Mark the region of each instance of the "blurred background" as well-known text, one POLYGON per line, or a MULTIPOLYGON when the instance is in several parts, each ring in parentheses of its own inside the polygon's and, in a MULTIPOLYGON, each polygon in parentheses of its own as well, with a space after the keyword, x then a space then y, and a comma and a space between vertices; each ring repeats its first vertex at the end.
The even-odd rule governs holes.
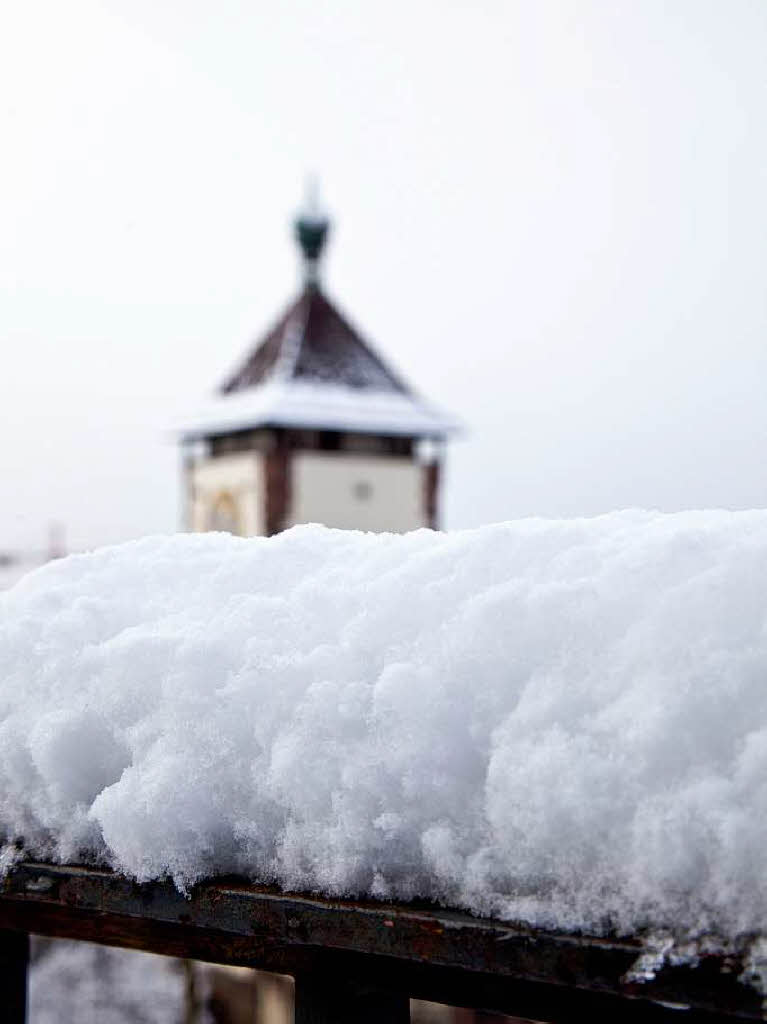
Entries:
POLYGON ((604 2, 566 0, 387 3, 79 0, 67 5, 32 0, 6 7, 0 59, 0 338, 4 357, 0 377, 0 554, 78 550, 180 526, 178 454, 170 428, 178 411, 219 383, 296 290, 299 268, 288 230, 308 172, 318 173, 333 225, 324 274, 327 291, 414 385, 464 420, 467 430, 451 447, 445 480, 443 526, 457 528, 524 515, 569 516, 625 507, 763 506, 767 500, 765 380, 767 169, 767 8, 761 0, 604 2))

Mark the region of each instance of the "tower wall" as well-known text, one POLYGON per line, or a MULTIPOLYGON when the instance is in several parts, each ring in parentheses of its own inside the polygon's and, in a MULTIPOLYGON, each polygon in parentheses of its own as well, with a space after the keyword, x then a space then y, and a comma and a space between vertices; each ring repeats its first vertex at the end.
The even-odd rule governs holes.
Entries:
POLYGON ((346 452, 294 452, 291 459, 291 505, 288 525, 306 522, 318 522, 334 527, 376 531, 404 532, 429 524, 424 501, 423 466, 408 457, 359 455, 346 452))
POLYGON ((423 527, 438 528, 439 460, 421 461, 413 455, 374 454, 340 449, 328 451, 291 448, 283 436, 263 448, 217 454, 202 454, 186 459, 186 528, 196 532, 222 530, 245 536, 270 535, 300 523, 318 522, 330 527, 385 532, 404 532, 423 527))

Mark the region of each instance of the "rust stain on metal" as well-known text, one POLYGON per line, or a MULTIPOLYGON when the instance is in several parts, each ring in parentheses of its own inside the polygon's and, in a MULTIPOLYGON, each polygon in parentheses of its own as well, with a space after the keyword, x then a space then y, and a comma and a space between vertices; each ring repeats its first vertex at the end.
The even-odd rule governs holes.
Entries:
POLYGON ((665 1021, 674 1019, 671 1004, 691 1006, 684 1018, 691 1024, 699 1010, 708 1021, 763 1020, 760 994, 738 981, 744 969, 742 956, 705 956, 698 967, 666 966, 648 983, 627 985, 623 979, 643 948, 639 938, 611 939, 539 931, 425 906, 325 899, 313 894, 282 893, 273 888, 228 879, 200 884, 186 898, 168 882, 141 885, 106 870, 39 864, 18 864, 0 887, 0 928, 76 938, 156 952, 293 973, 339 969, 378 978, 382 986, 457 1005, 480 1006, 535 1019, 619 1019, 665 1021))

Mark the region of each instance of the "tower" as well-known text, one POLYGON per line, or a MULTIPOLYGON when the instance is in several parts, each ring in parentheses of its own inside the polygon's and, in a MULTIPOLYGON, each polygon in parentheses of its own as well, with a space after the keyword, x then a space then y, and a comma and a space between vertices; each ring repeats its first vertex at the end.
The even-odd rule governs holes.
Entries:
POLYGON ((442 453, 446 437, 456 427, 452 420, 416 394, 382 359, 331 302, 320 285, 320 263, 331 224, 313 201, 298 215, 294 226, 303 261, 303 286, 298 296, 221 387, 202 415, 182 431, 186 528, 196 531, 223 530, 243 535, 269 535, 301 522, 319 522, 335 527, 398 532, 438 524, 442 453))

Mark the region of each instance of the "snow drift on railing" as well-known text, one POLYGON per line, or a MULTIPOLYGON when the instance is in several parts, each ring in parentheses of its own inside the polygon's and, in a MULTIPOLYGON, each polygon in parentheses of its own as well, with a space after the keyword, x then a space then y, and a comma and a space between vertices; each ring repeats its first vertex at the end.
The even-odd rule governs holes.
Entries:
POLYGON ((0 822, 9 862, 15 842, 36 856, 105 861, 142 880, 170 874, 182 886, 218 872, 237 872, 292 888, 399 898, 419 895, 542 926, 633 929, 644 924, 729 935, 762 927, 767 908, 767 513, 691 513, 670 516, 633 512, 575 521, 522 521, 453 534, 372 535, 302 526, 270 540, 211 535, 152 538, 52 563, 0 596, 0 822))

